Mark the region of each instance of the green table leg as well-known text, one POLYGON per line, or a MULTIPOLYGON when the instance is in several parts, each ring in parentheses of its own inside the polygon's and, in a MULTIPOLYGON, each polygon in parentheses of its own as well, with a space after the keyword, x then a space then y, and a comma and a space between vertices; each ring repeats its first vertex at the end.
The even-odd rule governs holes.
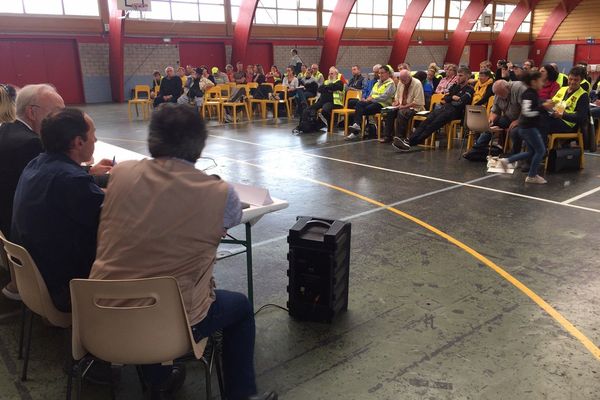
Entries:
POLYGON ((253 277, 252 254, 252 246, 251 231, 251 227, 250 223, 245 223, 246 233, 245 243, 247 256, 247 272, 248 294, 248 298, 252 306, 252 309, 254 309, 253 290, 253 277))

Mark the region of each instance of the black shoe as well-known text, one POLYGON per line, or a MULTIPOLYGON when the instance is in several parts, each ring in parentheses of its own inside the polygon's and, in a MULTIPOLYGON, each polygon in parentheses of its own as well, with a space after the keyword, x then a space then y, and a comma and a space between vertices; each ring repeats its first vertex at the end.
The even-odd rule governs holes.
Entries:
POLYGON ((261 395, 257 395, 249 397, 248 400, 278 400, 278 395, 276 392, 272 391, 271 392, 265 393, 261 395))
POLYGON ((530 165, 528 164, 526 164, 522 166, 521 169, 522 172, 527 173, 530 171, 530 165))
POLYGON ((150 392, 150 399, 155 400, 170 399, 183 385, 185 381, 186 375, 186 369, 184 364, 174 364, 169 376, 162 384, 154 386, 149 384, 150 392))
POLYGON ((392 146, 396 149, 400 151, 405 152, 410 150, 410 146, 408 141, 406 139, 402 139, 398 137, 394 137, 393 139, 392 146))

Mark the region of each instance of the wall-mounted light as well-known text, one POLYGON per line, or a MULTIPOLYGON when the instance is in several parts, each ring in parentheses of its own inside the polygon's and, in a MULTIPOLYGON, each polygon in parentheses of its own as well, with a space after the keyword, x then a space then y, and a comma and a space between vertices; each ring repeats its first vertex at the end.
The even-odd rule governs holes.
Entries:
POLYGON ((417 39, 418 44, 421 45, 423 44, 423 40, 421 36, 418 36, 417 39))
POLYGON ((163 38, 163 42, 165 43, 169 43, 171 42, 171 38, 165 37, 167 38, 163 38))

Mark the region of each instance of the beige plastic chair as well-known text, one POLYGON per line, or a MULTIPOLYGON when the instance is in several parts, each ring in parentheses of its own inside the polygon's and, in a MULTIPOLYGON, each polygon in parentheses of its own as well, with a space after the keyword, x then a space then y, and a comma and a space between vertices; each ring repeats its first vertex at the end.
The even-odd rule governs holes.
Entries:
MULTIPOLYGON (((155 278, 124 280, 99 280, 73 279, 70 284, 73 320, 72 339, 72 353, 75 361, 73 373, 69 374, 67 392, 67 399, 71 399, 72 377, 76 375, 76 387, 77 399, 81 398, 82 365, 91 359, 100 359, 115 365, 172 364, 174 360, 186 355, 192 350, 195 358, 203 363, 205 369, 207 398, 211 399, 211 374, 214 357, 214 346, 210 362, 203 357, 208 338, 195 343, 176 278, 170 277, 157 277, 155 278)), ((221 384, 220 368, 217 359, 217 373, 221 384)), ((110 387, 114 397, 114 388, 110 387)))
MULTIPOLYGON (((466 130, 467 138, 467 150, 471 149, 473 145, 474 137, 477 133, 480 133, 488 131, 490 127, 488 119, 488 114, 485 106, 479 106, 467 105, 465 109, 465 120, 464 122, 466 130)), ((461 145, 461 155, 462 153, 462 143, 461 145)))
POLYGON ((25 340, 25 354, 21 380, 24 381, 27 379, 27 371, 28 367, 31 343, 33 319, 35 313, 56 327, 67 328, 71 326, 71 314, 62 312, 56 309, 43 279, 35 263, 26 249, 9 241, 3 237, 1 237, 10 265, 13 269, 15 276, 18 290, 24 304, 19 345, 19 359, 23 358, 23 345, 25 340))

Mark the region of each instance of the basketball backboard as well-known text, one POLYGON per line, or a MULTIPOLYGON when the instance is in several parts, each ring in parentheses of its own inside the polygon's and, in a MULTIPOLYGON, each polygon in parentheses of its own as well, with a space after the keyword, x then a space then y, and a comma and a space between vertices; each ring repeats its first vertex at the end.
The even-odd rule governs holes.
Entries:
POLYGON ((118 9, 123 10, 132 11, 130 10, 139 11, 151 11, 151 0, 118 0, 118 9))

